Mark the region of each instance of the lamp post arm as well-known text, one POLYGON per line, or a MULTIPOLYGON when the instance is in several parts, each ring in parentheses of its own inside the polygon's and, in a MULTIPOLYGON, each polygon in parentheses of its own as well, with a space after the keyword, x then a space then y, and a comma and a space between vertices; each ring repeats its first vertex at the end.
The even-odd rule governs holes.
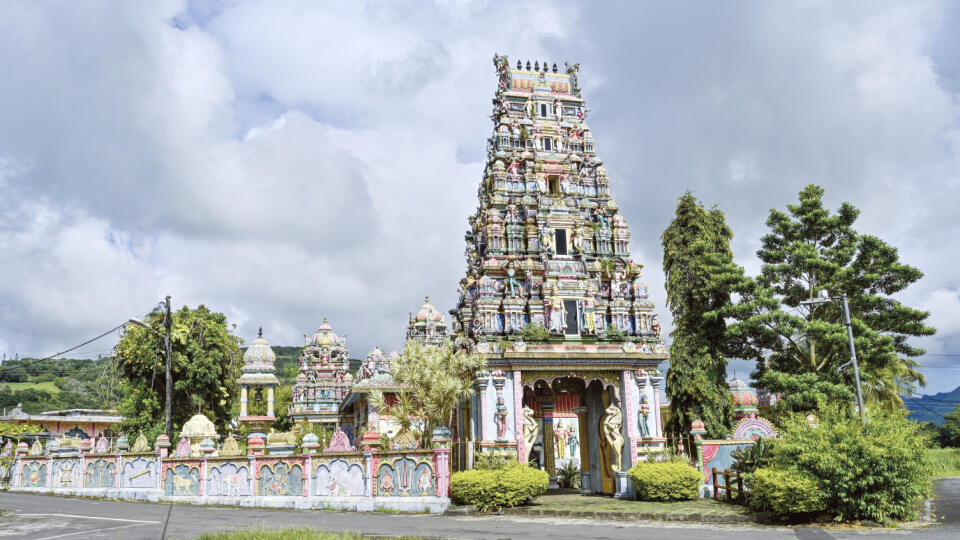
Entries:
POLYGON ((846 294, 842 294, 841 297, 844 314, 845 323, 847 330, 852 363, 854 370, 856 384, 858 407, 858 412, 862 423, 865 423, 864 407, 863 402, 861 386, 857 359, 854 342, 851 319, 849 313, 848 301, 846 294))

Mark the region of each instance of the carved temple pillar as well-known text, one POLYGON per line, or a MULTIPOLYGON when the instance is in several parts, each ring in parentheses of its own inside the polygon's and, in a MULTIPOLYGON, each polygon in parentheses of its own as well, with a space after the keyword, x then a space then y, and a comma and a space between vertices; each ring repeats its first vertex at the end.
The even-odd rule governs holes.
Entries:
POLYGON ((267 416, 272 417, 274 416, 274 388, 272 385, 268 387, 267 408, 267 416))
POLYGON ((660 383, 662 382, 662 377, 659 376, 659 372, 657 372, 657 376, 650 377, 650 381, 653 388, 653 403, 651 412, 654 416, 655 422, 655 428, 656 432, 655 437, 659 438, 663 438, 663 431, 659 390, 660 383))
POLYGON ((523 432, 523 424, 522 411, 523 405, 522 401, 523 395, 523 387, 521 381, 521 371, 517 370, 513 372, 514 408, 514 436, 517 442, 518 461, 522 463, 527 463, 530 449, 526 448, 523 432))
POLYGON ((489 382, 487 377, 487 373, 483 372, 477 374, 477 378, 475 382, 475 387, 477 391, 477 395, 479 402, 479 408, 481 423, 479 430, 479 435, 478 439, 482 441, 488 440, 490 431, 490 420, 488 417, 488 408, 486 402, 486 392, 489 382))
POLYGON ((248 388, 245 386, 241 386, 240 407, 240 417, 248 416, 248 388))
POLYGON ((585 405, 573 408, 573 412, 577 414, 579 425, 580 443, 579 447, 580 455, 580 494, 593 494, 590 479, 590 465, 588 435, 588 421, 587 417, 588 409, 585 405))
POLYGON ((554 447, 554 439, 553 416, 555 405, 553 401, 541 401, 540 406, 543 417, 543 426, 542 431, 544 459, 544 469, 548 474, 550 479, 548 485, 548 489, 559 489, 557 481, 554 447))
POLYGON ((633 403, 635 391, 631 372, 623 369, 620 382, 622 398, 620 404, 620 411, 622 415, 621 434, 623 440, 622 457, 619 470, 614 472, 615 489, 614 498, 634 498, 634 492, 629 477, 628 472, 635 462, 636 450, 635 426, 636 422, 636 409, 633 403))

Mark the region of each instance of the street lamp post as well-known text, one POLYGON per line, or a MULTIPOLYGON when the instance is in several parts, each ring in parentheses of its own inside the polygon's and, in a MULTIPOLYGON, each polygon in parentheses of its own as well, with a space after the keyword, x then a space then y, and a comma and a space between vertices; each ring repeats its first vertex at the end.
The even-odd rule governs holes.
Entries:
POLYGON ((172 369, 171 334, 172 324, 170 296, 166 295, 164 304, 165 308, 164 326, 165 330, 164 335, 158 332, 142 321, 133 318, 129 319, 130 323, 144 328, 164 338, 165 360, 165 379, 166 383, 165 408, 165 432, 170 441, 172 438, 172 369))
POLYGON ((844 320, 847 331, 852 364, 854 369, 855 379, 857 394, 858 412, 862 423, 865 423, 865 417, 861 386, 857 359, 847 297, 847 294, 842 294, 838 297, 830 297, 828 291, 821 290, 819 297, 799 302, 802 304, 809 305, 815 305, 840 300, 842 304, 844 316, 844 320))

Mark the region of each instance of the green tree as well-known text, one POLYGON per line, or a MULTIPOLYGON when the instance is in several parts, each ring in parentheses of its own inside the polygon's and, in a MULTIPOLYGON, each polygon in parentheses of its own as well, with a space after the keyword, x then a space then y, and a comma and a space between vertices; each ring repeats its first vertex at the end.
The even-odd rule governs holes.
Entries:
POLYGON ((866 401, 887 409, 902 408, 901 394, 926 384, 915 359, 925 351, 907 343, 911 337, 933 335, 934 329, 923 324, 930 313, 905 306, 892 297, 922 277, 920 270, 900 262, 896 249, 876 237, 859 233, 853 227, 860 211, 844 202, 834 214, 822 206, 823 188, 810 184, 799 193, 799 204, 787 206, 787 213, 772 209, 767 222, 770 232, 763 237, 758 256, 764 265, 756 280, 740 276, 736 287, 741 301, 725 314, 738 320, 729 326, 728 336, 739 346, 741 356, 758 359, 758 368, 754 375, 764 387, 785 397, 779 406, 781 411, 799 411, 817 408, 830 401, 852 401, 854 382, 841 303, 806 305, 800 302, 815 298, 822 289, 834 296, 847 294, 866 401))
MULTIPOLYGON (((201 305, 195 309, 185 307, 173 313, 171 338, 173 391, 172 422, 175 436, 189 418, 201 411, 214 423, 219 432, 226 433, 231 416, 232 401, 240 394, 236 383, 242 363, 240 339, 229 332, 225 316, 201 305)), ((155 436, 163 431, 165 412, 165 359, 163 338, 142 327, 131 325, 126 327, 115 349, 115 354, 120 382, 120 413, 126 418, 120 428, 130 434, 142 431, 155 436)), ((163 312, 155 311, 147 317, 146 324, 159 333, 163 333, 163 312)))
POLYGON ((414 340, 408 340, 401 355, 391 366, 392 377, 397 382, 408 386, 411 390, 399 393, 397 402, 393 405, 388 405, 381 391, 371 392, 371 402, 381 414, 393 416, 403 427, 406 422, 408 430, 413 417, 424 418, 425 428, 421 436, 424 443, 429 442, 433 427, 448 427, 452 424, 456 408, 462 400, 469 398, 472 394, 472 385, 475 374, 485 368, 486 362, 482 354, 467 351, 457 348, 448 340, 438 346, 426 345, 414 340))
POLYGON ((941 445, 945 447, 960 447, 960 406, 957 406, 953 411, 944 415, 945 422, 940 426, 938 439, 941 445))
POLYGON ((718 312, 731 305, 730 281, 716 278, 730 272, 736 273, 730 244, 733 234, 726 224, 723 212, 715 208, 705 209, 691 193, 687 192, 679 198, 674 219, 661 236, 664 253, 663 266, 666 278, 667 304, 673 316, 673 324, 670 365, 666 378, 666 391, 670 401, 671 414, 668 425, 668 431, 687 433, 696 418, 703 421, 710 437, 721 438, 730 431, 733 417, 732 401, 726 385, 725 322, 718 312))

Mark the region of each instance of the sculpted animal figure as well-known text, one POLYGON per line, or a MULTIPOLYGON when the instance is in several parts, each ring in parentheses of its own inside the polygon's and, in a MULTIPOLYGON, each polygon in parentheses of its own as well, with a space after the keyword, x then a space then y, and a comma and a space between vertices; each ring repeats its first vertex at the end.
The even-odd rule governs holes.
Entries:
POLYGON ((534 411, 528 406, 524 406, 522 410, 523 428, 523 436, 525 444, 525 449, 528 460, 539 432, 539 424, 534 417, 534 411))
POLYGON ((175 495, 189 495, 194 483, 193 479, 189 477, 185 477, 177 475, 174 475, 172 481, 174 489, 175 495))
POLYGON ((611 403, 605 410, 605 416, 603 420, 603 430, 607 441, 610 445, 615 455, 611 467, 615 472, 621 470, 623 439, 621 432, 622 422, 622 413, 615 403, 611 403))

